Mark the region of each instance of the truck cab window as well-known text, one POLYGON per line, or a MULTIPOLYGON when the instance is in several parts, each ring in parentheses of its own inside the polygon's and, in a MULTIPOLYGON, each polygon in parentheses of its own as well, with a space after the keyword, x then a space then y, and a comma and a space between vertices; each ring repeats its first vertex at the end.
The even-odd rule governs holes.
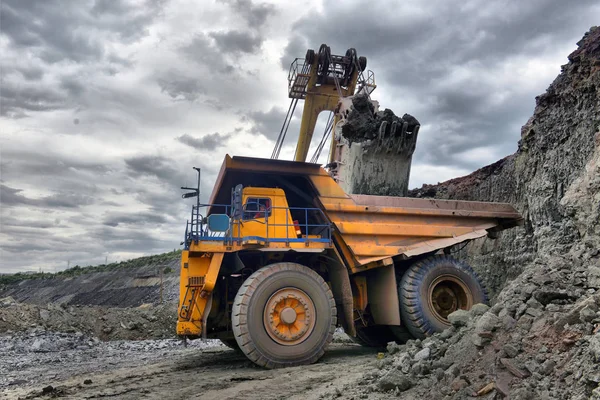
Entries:
POLYGON ((249 220, 263 218, 271 215, 271 202, 270 198, 248 198, 244 206, 244 213, 243 220, 249 220))

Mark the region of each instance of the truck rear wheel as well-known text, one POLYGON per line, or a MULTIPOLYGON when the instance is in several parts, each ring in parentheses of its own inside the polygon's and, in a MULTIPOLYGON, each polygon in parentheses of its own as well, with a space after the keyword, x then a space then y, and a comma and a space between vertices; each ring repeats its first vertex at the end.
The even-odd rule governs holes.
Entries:
POLYGON ((324 353, 325 348, 332 340, 335 328, 337 311, 331 290, 325 281, 313 270, 295 263, 278 263, 261 268, 250 276, 239 290, 235 298, 232 311, 232 326, 235 338, 242 352, 253 362, 266 368, 275 368, 315 363, 324 353))
POLYGON ((469 310, 474 304, 488 302, 487 293, 477 274, 466 264, 447 256, 435 256, 424 260, 413 265, 406 271, 401 280, 399 291, 401 318, 402 325, 406 327, 411 334, 417 338, 424 338, 436 332, 442 331, 451 325, 447 318, 449 314, 459 309, 469 310))

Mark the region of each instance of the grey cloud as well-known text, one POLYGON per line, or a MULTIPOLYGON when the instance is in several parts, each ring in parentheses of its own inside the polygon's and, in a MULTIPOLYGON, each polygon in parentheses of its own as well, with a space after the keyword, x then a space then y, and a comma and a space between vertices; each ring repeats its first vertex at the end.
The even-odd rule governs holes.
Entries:
POLYGON ((0 22, 3 34, 13 46, 30 51, 46 61, 52 63, 67 59, 77 61, 101 60, 107 53, 105 41, 116 36, 123 42, 134 41, 147 34, 145 27, 159 15, 162 3, 154 1, 147 1, 142 5, 137 6, 126 1, 99 1, 85 5, 80 2, 67 3, 55 0, 37 1, 5 0, 0 4, 0 22), (94 4, 90 9, 89 4, 94 4))
POLYGON ((69 95, 74 96, 81 96, 85 90, 85 86, 78 77, 72 76, 65 76, 60 79, 60 87, 66 90, 69 95))
POLYGON ((144 254, 151 254, 160 251, 159 249, 172 249, 179 246, 179 242, 176 237, 146 230, 142 230, 134 226, 118 226, 114 227, 108 226, 102 226, 89 230, 89 238, 101 241, 110 247, 112 252, 136 252, 144 254))
MULTIPOLYGON (((373 96, 398 113, 410 112, 423 122, 414 165, 432 164, 470 171, 511 152, 518 139, 520 126, 532 112, 535 96, 542 91, 507 86, 508 62, 554 59, 566 44, 573 47, 600 10, 588 0, 575 4, 536 0, 515 6, 497 1, 483 4, 469 0, 459 6, 438 0, 431 4, 374 2, 365 14, 363 4, 323 2, 322 11, 307 10, 299 22, 269 24, 277 9, 258 0, 225 0, 220 18, 206 24, 201 2, 190 4, 189 19, 200 14, 200 21, 162 18, 162 0, 4 1, 0 3, 0 60, 2 116, 28 119, 8 121, 0 117, 0 129, 11 134, 2 143, 2 186, 0 190, 2 271, 58 266, 104 262, 105 254, 126 257, 163 252, 178 247, 194 199, 181 199, 180 186, 196 186, 196 175, 191 166, 202 167, 201 200, 208 200, 225 149, 235 155, 243 145, 237 135, 264 135, 273 142, 280 130, 287 108, 277 100, 267 81, 273 55, 254 57, 264 49, 262 40, 268 37, 283 39, 292 32, 280 62, 285 71, 294 57, 303 57, 307 48, 317 49, 324 40, 336 55, 353 46, 368 59, 380 86, 373 96), (209 113, 218 115, 230 123, 241 117, 245 132, 227 132, 225 125, 208 132, 225 132, 203 136, 205 131, 188 129, 209 113), (157 153, 129 153, 137 139, 160 147, 157 153), (63 140, 82 145, 82 154, 65 154, 63 140), (101 140, 103 153, 95 155, 92 149, 101 140), (192 32, 182 31, 178 24, 188 26, 199 26, 192 32), (29 190, 35 187, 47 194, 41 197, 29 190), (167 131, 182 133, 164 137, 167 131), (28 258, 19 257, 26 250, 28 258)), ((302 108, 300 103, 286 138, 285 153, 293 150, 302 108)), ((313 139, 313 146, 321 139, 321 117, 313 139)), ((285 83, 275 91, 285 94, 285 83)))
POLYGON ((44 2, 17 1, 3 1, 1 5, 1 16, 2 33, 11 40, 12 44, 18 47, 39 48, 39 57, 50 62, 55 62, 67 58, 76 60, 97 59, 103 55, 103 48, 98 41, 82 37, 76 33, 83 16, 80 10, 74 9, 68 15, 59 3, 50 1, 44 2), (36 24, 32 24, 36 20, 40 21, 36 24), (46 18, 36 18, 42 15, 46 18))
POLYGON ((37 83, 32 83, 21 85, 16 85, 11 81, 2 79, 2 90, 0 90, 0 115, 7 117, 17 117, 24 116, 27 111, 46 111, 59 110, 68 108, 69 104, 68 98, 60 91, 45 87, 43 87, 37 83))
POLYGON ((158 178, 160 180, 168 182, 172 182, 173 177, 179 175, 179 171, 175 167, 171 159, 160 156, 145 155, 141 155, 125 159, 125 163, 130 176, 135 177, 149 176, 158 178))
MULTIPOLYGON (((292 62, 297 58, 302 58, 305 56, 306 52, 309 47, 307 40, 304 36, 298 35, 294 35, 288 42, 284 50, 283 55, 280 60, 282 68, 285 70, 289 69, 292 62)), ((318 51, 318 48, 313 50, 318 51)))
MULTIPOLYGON (((507 56, 512 56, 526 52, 553 49, 556 44, 555 38, 573 37, 578 39, 591 25, 578 23, 584 15, 591 21, 590 8, 599 4, 594 0, 586 0, 573 4, 548 0, 532 0, 528 4, 488 2, 484 5, 468 2, 461 7, 439 0, 429 4, 424 4, 414 12, 403 13, 400 6, 397 13, 389 14, 389 5, 382 2, 374 3, 368 14, 359 12, 360 5, 324 3, 322 12, 313 11, 296 22, 292 28, 297 37, 291 41, 305 39, 316 52, 325 37, 334 54, 344 53, 348 47, 355 47, 360 55, 375 57, 397 74, 388 76, 397 81, 402 78, 407 67, 421 76, 426 72, 434 71, 444 73, 449 63, 463 65, 473 60, 489 62, 505 60, 507 56), (434 10, 440 15, 445 15, 443 20, 427 10, 434 10), (332 13, 336 15, 336 19, 329 18, 332 13)), ((287 59, 304 55, 304 50, 299 54, 290 53, 295 47, 286 52, 287 59)))
POLYGON ((66 225, 61 223, 61 219, 56 219, 53 221, 40 221, 24 220, 7 215, 6 215, 1 218, 0 224, 4 233, 7 233, 5 229, 8 227, 31 228, 36 229, 44 229, 60 227, 66 227, 66 225))
POLYGON ((36 152, 34 148, 30 150, 13 151, 9 154, 3 155, 3 161, 1 166, 4 176, 15 179, 22 175, 47 177, 51 177, 55 179, 63 177, 71 177, 86 178, 90 174, 98 176, 110 172, 111 167, 101 162, 94 160, 82 160, 63 156, 61 157, 48 151, 40 152, 36 152))
MULTIPOLYGON (((465 2, 462 7, 443 1, 420 5, 410 12, 403 12, 401 5, 395 14, 389 14, 389 3, 374 3, 367 14, 359 12, 360 5, 324 3, 322 11, 311 11, 293 25, 293 32, 281 60, 283 69, 287 69, 294 57, 303 57, 308 46, 316 50, 325 37, 334 54, 344 54, 347 48, 355 47, 359 55, 368 56, 370 68, 375 71, 378 86, 410 107, 405 110, 394 109, 395 113, 409 112, 423 123, 414 162, 471 169, 481 168, 481 160, 464 158, 464 152, 485 151, 498 159, 514 151, 520 133, 518 127, 526 122, 533 109, 535 96, 540 92, 529 92, 522 88, 508 86, 504 78, 490 79, 490 74, 505 69, 519 67, 516 60, 555 54, 556 48, 576 42, 594 21, 592 10, 600 11, 597 1, 588 0, 573 4, 548 0, 535 0, 526 4, 485 3, 465 2), (431 13, 431 9, 444 16, 443 20, 431 13), (498 92, 504 93, 502 99, 495 96, 498 92), (460 78, 454 75, 459 70, 460 78)), ((377 99, 380 88, 372 96, 377 99)))
POLYGON ((78 208, 82 206, 90 205, 94 203, 94 199, 93 197, 77 193, 58 193, 40 198, 39 199, 26 197, 22 194, 23 190, 14 188, 4 185, 0 185, 0 201, 3 206, 7 207, 24 205, 45 208, 78 208))
POLYGON ((268 112, 254 111, 248 113, 244 116, 243 120, 251 122, 252 124, 251 132, 255 134, 261 134, 271 139, 276 139, 280 132, 286 113, 284 110, 274 106, 268 112))
POLYGON ((41 80, 44 75, 44 71, 41 67, 37 66, 18 66, 20 67, 16 67, 16 69, 26 80, 31 81, 37 81, 41 80))
POLYGON ((215 98, 215 99, 210 98, 205 100, 204 99, 203 103, 212 108, 213 108, 218 111, 222 111, 226 108, 226 104, 224 103, 220 100, 215 98))
POLYGON ((199 97, 201 95, 207 92, 197 79, 178 76, 176 72, 171 71, 167 76, 158 79, 157 82, 160 87, 162 92, 166 92, 173 100, 180 100, 182 99, 191 102, 196 101, 199 97))
POLYGON ((181 47, 181 51, 191 60, 203 65, 206 65, 211 72, 229 75, 235 73, 235 67, 225 58, 224 54, 220 52, 213 46, 209 37, 203 33, 195 34, 189 43, 181 47))
MULTIPOLYGON (((60 253, 66 251, 63 249, 69 249, 73 248, 73 238, 65 237, 59 237, 52 234, 51 231, 45 230, 43 236, 39 230, 30 227, 14 226, 3 226, 2 234, 10 236, 11 240, 2 244, 2 251, 13 253, 17 256, 25 252, 33 258, 35 252, 41 252, 45 253, 52 252, 52 256, 56 252, 60 253)), ((91 243, 86 243, 86 250, 93 250, 98 244, 91 243)), ((3 257, 3 262, 9 261, 7 257, 3 257)))
POLYGON ((253 53, 260 49, 263 39, 263 38, 250 32, 236 31, 221 31, 217 32, 212 32, 208 35, 214 39, 217 47, 224 53, 253 53))
POLYGON ((163 216, 157 213, 151 212, 125 213, 122 212, 118 213, 112 212, 107 214, 104 219, 103 222, 104 225, 115 227, 121 224, 126 225, 133 225, 138 226, 148 224, 162 224, 167 222, 167 219, 163 216))
POLYGON ((120 0, 111 1, 65 2, 55 0, 37 1, 3 0, 0 4, 0 37, 5 44, 6 57, 2 60, 1 76, 2 82, 0 115, 14 119, 26 117, 32 112, 47 112, 55 110, 74 109, 85 105, 85 91, 95 82, 89 78, 94 73, 114 75, 125 68, 132 68, 133 62, 114 53, 112 43, 133 43, 148 34, 147 26, 161 15, 162 0, 147 0, 142 4, 136 4, 130 1, 120 0), (58 79, 41 79, 48 75, 49 64, 68 63, 69 68, 65 68, 62 76, 54 76, 58 79))
POLYGON ((131 195, 139 202, 147 206, 150 212, 164 216, 170 216, 172 220, 176 220, 180 225, 185 221, 183 216, 187 216, 189 212, 189 205, 180 197, 183 192, 179 187, 187 185, 196 186, 196 180, 187 180, 183 179, 174 182, 174 186, 167 191, 163 191, 159 192, 146 190, 142 188, 137 188, 131 195))
POLYGON ((196 149, 201 150, 214 150, 218 147, 223 146, 225 141, 230 138, 231 135, 227 134, 221 134, 217 132, 205 135, 199 138, 186 134, 176 138, 180 142, 196 149))
POLYGON ((250 0, 221 0, 221 2, 229 5, 233 10, 241 15, 252 28, 261 28, 265 23, 268 17, 276 14, 277 10, 272 4, 264 3, 255 3, 250 0))
MULTIPOLYGON (((254 134, 260 134, 272 140, 276 140, 281 130, 287 111, 275 106, 268 111, 253 111, 243 114, 241 121, 251 123, 250 132, 254 134)), ((285 141, 288 146, 291 142, 295 145, 295 141, 299 132, 302 114, 302 104, 299 103, 290 122, 285 141)), ((324 123, 322 128, 320 126, 321 119, 326 113, 324 112, 319 115, 315 132, 319 132, 320 129, 324 129, 324 123)))

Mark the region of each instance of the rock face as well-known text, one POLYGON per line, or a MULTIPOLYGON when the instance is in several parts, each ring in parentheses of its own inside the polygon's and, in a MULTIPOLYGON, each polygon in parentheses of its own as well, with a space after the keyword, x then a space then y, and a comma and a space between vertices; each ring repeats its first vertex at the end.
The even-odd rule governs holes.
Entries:
POLYGON ((113 340, 124 339, 131 340, 175 338, 175 328, 177 317, 177 304, 171 303, 155 306, 149 304, 134 308, 124 308, 93 306, 68 306, 64 304, 51 304, 41 305, 12 302, 14 303, 0 305, 0 336, 8 332, 22 332, 34 328, 44 332, 59 332, 74 333, 78 332, 97 337, 103 340, 113 340))
POLYGON ((600 249, 600 28, 592 28, 578 44, 578 49, 569 56, 569 62, 544 94, 538 97, 534 115, 523 128, 518 150, 515 154, 464 177, 412 191, 411 196, 506 202, 514 204, 525 217, 524 227, 506 231, 496 240, 482 239, 470 244, 460 253, 484 278, 494 296, 493 306, 488 310, 478 308, 465 312, 451 314, 452 328, 422 340, 411 340, 383 359, 380 375, 366 376, 353 392, 361 397, 365 387, 384 393, 380 399, 392 394, 392 386, 379 384, 381 380, 390 381, 397 375, 412 383, 411 388, 393 393, 403 399, 423 398, 458 399, 477 397, 489 399, 577 399, 600 398, 600 288, 599 284, 600 249), (429 348, 429 358, 418 360, 414 358, 425 348, 429 348))
POLYGON ((80 269, 80 274, 46 274, 42 277, 38 277, 5 284, 0 283, 0 298, 10 297, 19 302, 43 305, 50 303, 57 303, 69 305, 92 305, 112 307, 137 307, 143 304, 153 303, 157 306, 160 302, 161 288, 164 303, 177 303, 179 295, 179 280, 180 258, 179 253, 167 253, 161 256, 161 261, 151 261, 152 257, 145 257, 121 264, 109 264, 108 266, 90 267, 80 269))
MULTIPOLYGON (((600 241, 600 115, 600 29, 593 27, 578 44, 579 48, 569 56, 569 62, 543 95, 537 97, 534 114, 522 129, 518 152, 467 176, 435 185, 426 185, 409 193, 410 197, 431 197, 448 199, 510 202, 521 212, 525 219, 524 227, 502 232, 499 240, 480 239, 469 244, 461 254, 485 279, 491 293, 495 295, 508 279, 513 279, 531 265, 542 265, 550 256, 564 257, 565 268, 569 268, 580 287, 590 286, 598 289, 600 241)), ((549 285, 555 278, 549 275, 545 278, 549 285)))
POLYGON ((344 149, 340 156, 339 174, 340 178, 339 183, 347 193, 389 196, 407 196, 412 156, 415 149, 420 124, 413 116, 406 114, 401 118, 396 116, 392 110, 377 111, 373 105, 366 96, 355 96, 352 100, 352 109, 337 135, 344 149))

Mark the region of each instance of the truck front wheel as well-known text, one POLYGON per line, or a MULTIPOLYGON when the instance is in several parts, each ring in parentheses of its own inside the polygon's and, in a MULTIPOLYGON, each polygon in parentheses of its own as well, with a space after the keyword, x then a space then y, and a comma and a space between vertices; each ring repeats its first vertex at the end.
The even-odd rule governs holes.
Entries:
POLYGON ((411 334, 417 338, 424 338, 436 332, 440 332, 451 325, 447 318, 449 314, 459 309, 468 310, 475 304, 488 302, 487 293, 477 274, 466 264, 447 256, 437 256, 428 258, 413 265, 404 273, 399 286, 399 293, 401 316, 401 324, 406 327, 411 334))
POLYGON ((229 338, 225 339, 220 339, 223 344, 227 347, 234 350, 239 350, 239 346, 235 338, 229 338))
POLYGON ((235 338, 242 352, 253 362, 263 367, 274 368, 308 364, 314 363, 324 354, 325 348, 332 340, 335 328, 337 311, 331 290, 325 281, 313 270, 295 263, 278 263, 261 268, 250 276, 239 290, 235 298, 232 311, 232 327, 235 338))

